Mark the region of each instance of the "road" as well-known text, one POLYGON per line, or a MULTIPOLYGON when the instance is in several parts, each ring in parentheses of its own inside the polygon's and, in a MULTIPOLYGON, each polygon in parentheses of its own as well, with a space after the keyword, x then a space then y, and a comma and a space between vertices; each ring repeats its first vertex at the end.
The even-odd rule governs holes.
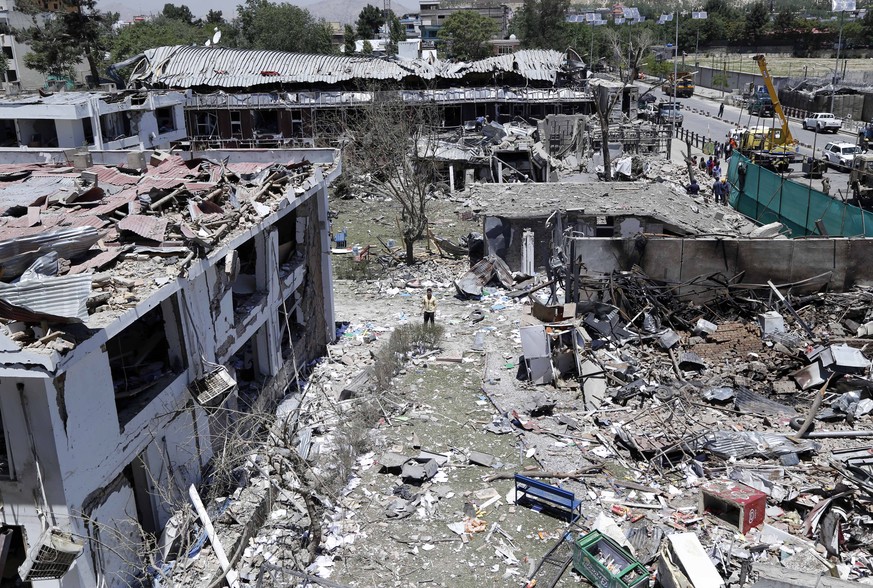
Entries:
MULTIPOLYGON (((762 119, 758 117, 751 117, 746 111, 726 104, 722 119, 717 119, 719 104, 716 100, 696 95, 689 98, 677 100, 683 105, 683 128, 716 141, 724 141, 728 132, 739 125, 752 126, 760 124, 766 125, 779 124, 779 119, 762 119)), ((813 154, 813 147, 816 158, 821 158, 822 150, 828 142, 843 141, 855 144, 856 136, 846 133, 825 133, 819 134, 802 129, 800 122, 792 119, 788 122, 791 133, 800 143, 799 152, 806 157, 813 154)), ((848 173, 830 168, 826 174, 831 184, 831 193, 840 198, 848 194, 848 173)), ((800 164, 793 164, 789 178, 807 182, 800 172, 800 164)), ((660 100, 672 100, 671 96, 666 95, 657 88, 650 93, 660 100)), ((813 180, 813 188, 820 188, 821 184, 819 180, 813 180)))

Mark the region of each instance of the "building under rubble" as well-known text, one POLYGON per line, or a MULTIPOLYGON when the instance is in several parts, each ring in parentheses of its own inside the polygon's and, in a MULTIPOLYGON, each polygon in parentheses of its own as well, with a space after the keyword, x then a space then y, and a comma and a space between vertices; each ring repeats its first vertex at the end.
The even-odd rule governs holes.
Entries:
POLYGON ((176 155, 154 152, 91 152, 91 161, 77 159, 78 167, 67 164, 62 151, 17 152, 18 164, 0 164, 0 265, 3 271, 0 287, 0 482, 4 578, 20 577, 43 586, 130 586, 147 538, 163 529, 176 501, 187 501, 188 485, 196 484, 216 451, 221 451, 224 419, 211 409, 217 406, 245 411, 269 410, 335 336, 329 253, 328 186, 341 172, 337 151, 331 149, 193 152, 176 155))
POLYGON ((841 292, 855 285, 873 285, 873 271, 865 262, 873 242, 864 238, 840 238, 790 239, 779 231, 789 232, 781 223, 757 227, 749 218, 727 207, 692 201, 680 186, 642 181, 638 182, 478 185, 473 195, 482 211, 485 254, 502 258, 510 270, 531 274, 554 270, 565 273, 573 286, 566 291, 566 301, 577 301, 582 294, 579 276, 605 278, 616 272, 640 270, 653 279, 672 285, 678 293, 697 299, 720 295, 735 287, 765 284, 770 280, 778 284, 793 284, 793 292, 814 291, 827 287, 841 292))

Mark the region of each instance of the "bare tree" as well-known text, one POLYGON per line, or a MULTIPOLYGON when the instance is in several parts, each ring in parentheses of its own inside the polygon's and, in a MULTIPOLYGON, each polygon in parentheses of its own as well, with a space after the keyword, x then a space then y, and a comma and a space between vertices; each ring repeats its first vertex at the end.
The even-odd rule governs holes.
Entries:
POLYGON ((620 105, 627 86, 632 85, 637 78, 642 59, 649 50, 654 38, 651 31, 643 28, 637 35, 629 35, 626 44, 622 43, 622 32, 607 28, 605 32, 613 50, 613 57, 619 68, 621 83, 594 80, 590 84, 594 99, 595 110, 601 130, 601 148, 604 165, 604 179, 609 182, 612 178, 611 167, 611 158, 608 145, 610 116, 616 106, 620 105))
POLYGON ((654 41, 654 35, 650 29, 630 29, 625 42, 625 36, 621 30, 605 29, 605 35, 612 48, 614 60, 619 69, 620 75, 626 84, 633 84, 638 76, 641 63, 654 41), (630 34, 632 30, 634 34, 630 34))
POLYGON ((405 246, 407 264, 415 263, 413 244, 424 236, 428 222, 427 213, 428 203, 434 190, 434 180, 436 171, 434 157, 435 131, 439 126, 438 108, 431 102, 405 102, 399 94, 392 92, 371 92, 372 99, 350 126, 351 141, 346 145, 344 152, 345 162, 355 176, 370 192, 392 200, 400 206, 398 222, 401 238, 405 246))

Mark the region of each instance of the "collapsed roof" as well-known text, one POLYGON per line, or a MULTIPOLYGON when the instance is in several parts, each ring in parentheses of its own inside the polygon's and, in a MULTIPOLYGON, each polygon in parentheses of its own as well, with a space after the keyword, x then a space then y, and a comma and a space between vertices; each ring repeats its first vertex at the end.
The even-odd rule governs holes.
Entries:
POLYGON ((411 60, 394 60, 376 57, 303 54, 272 51, 178 45, 159 47, 145 51, 130 77, 130 83, 162 88, 190 88, 203 87, 244 89, 293 85, 334 84, 387 80, 417 82, 461 81, 476 76, 504 76, 535 84, 555 85, 566 59, 565 55, 554 50, 526 50, 469 62, 454 63, 421 59, 411 60))
POLYGON ((0 318, 0 331, 25 347, 33 343, 9 322, 56 325, 85 325, 65 341, 57 338, 55 350, 65 352, 91 329, 101 328, 186 271, 193 260, 212 256, 216 251, 318 184, 323 175, 335 170, 335 163, 312 163, 305 158, 318 150, 287 151, 285 161, 217 161, 160 153, 141 159, 138 165, 92 165, 0 164, 0 318))

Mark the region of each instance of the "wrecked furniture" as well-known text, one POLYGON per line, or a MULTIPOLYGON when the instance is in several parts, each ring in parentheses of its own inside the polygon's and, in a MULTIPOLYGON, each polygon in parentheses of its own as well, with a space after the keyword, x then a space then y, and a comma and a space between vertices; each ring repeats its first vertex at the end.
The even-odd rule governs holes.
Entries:
POLYGON ((605 588, 646 588, 650 587, 649 578, 649 573, 645 566, 635 559, 613 540, 598 531, 594 531, 577 539, 573 544, 573 565, 575 569, 591 581, 594 586, 605 588))
POLYGON ((516 473, 514 477, 515 487, 515 500, 517 504, 527 501, 534 503, 533 509, 558 510, 560 514, 568 517, 569 522, 573 522, 581 516, 581 500, 576 499, 573 492, 516 473))

